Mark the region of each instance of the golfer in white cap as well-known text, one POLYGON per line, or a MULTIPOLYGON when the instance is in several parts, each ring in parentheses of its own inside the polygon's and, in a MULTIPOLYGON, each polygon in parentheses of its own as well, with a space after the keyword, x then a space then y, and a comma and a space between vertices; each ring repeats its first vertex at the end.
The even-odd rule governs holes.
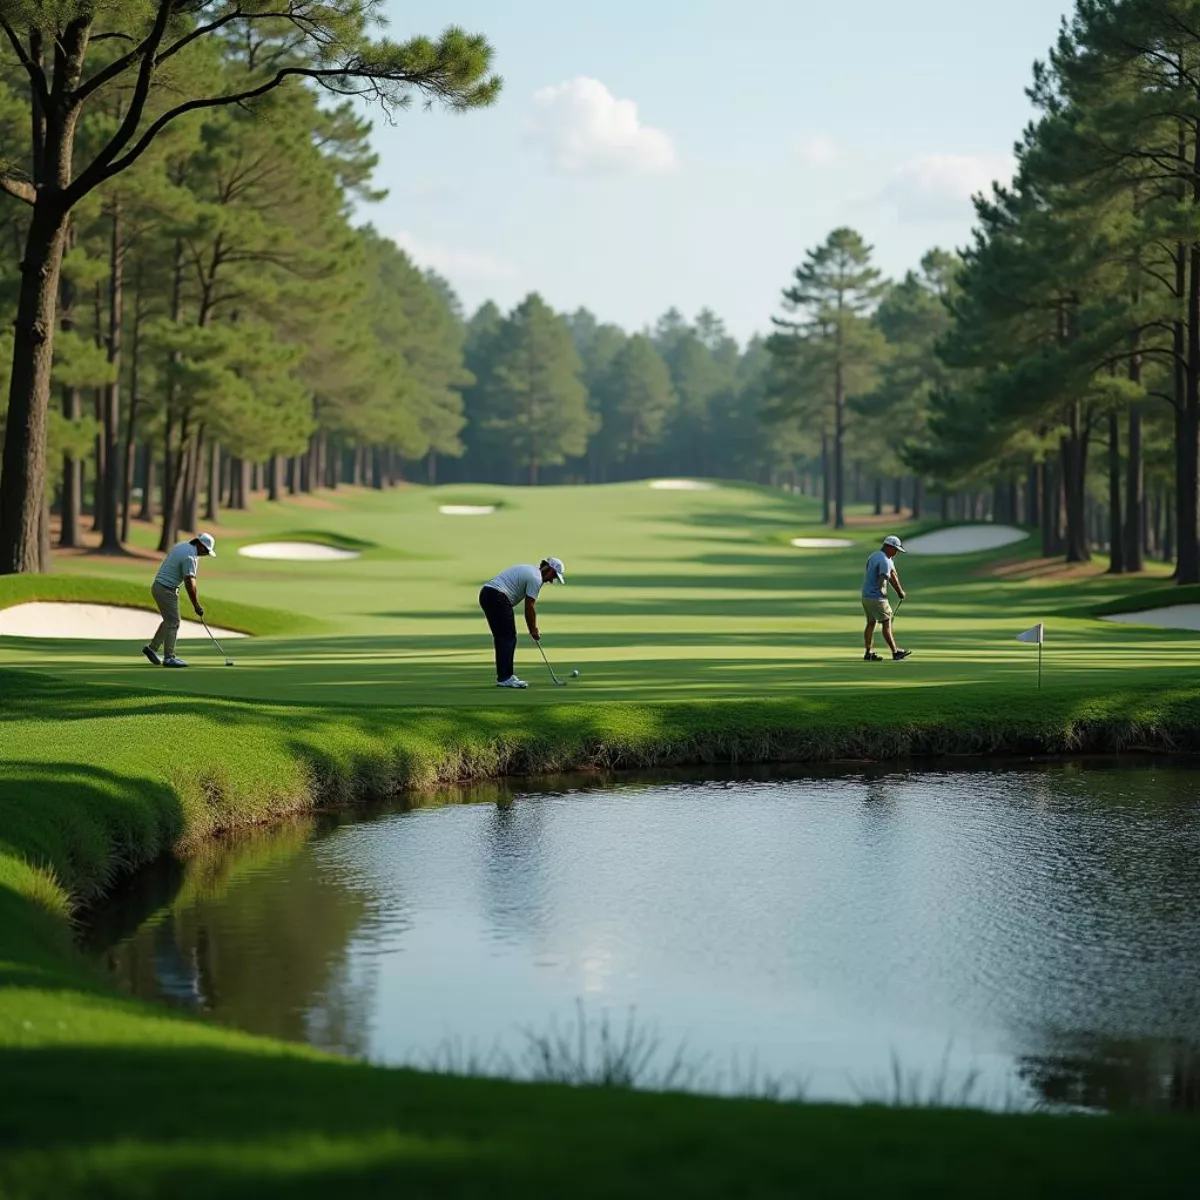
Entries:
POLYGON ((900 661, 910 656, 910 650, 898 648, 892 632, 893 611, 887 599, 887 587, 890 582, 901 601, 906 595, 901 585, 893 561, 897 554, 905 552, 900 539, 894 535, 886 537, 880 549, 873 553, 867 561, 864 581, 861 594, 863 608, 866 616, 864 661, 883 661, 873 650, 874 631, 877 624, 881 625, 883 638, 891 651, 893 660, 900 661))
POLYGON ((197 594, 196 581, 199 557, 215 557, 215 540, 207 533, 201 533, 189 541, 179 543, 168 553, 158 571, 151 589, 162 620, 151 642, 142 648, 142 653, 152 664, 173 668, 182 668, 189 665, 176 656, 176 641, 181 622, 178 593, 180 585, 185 586, 196 616, 203 617, 204 611, 197 594), (160 648, 164 651, 161 660, 158 652, 160 648))
POLYGON ((480 591, 479 603, 488 622, 494 640, 497 687, 524 689, 529 685, 514 674, 514 657, 518 638, 513 610, 523 601, 525 619, 531 638, 540 641, 536 610, 536 601, 542 587, 547 582, 565 583, 565 569, 561 560, 555 557, 542 559, 538 566, 524 564, 511 567, 487 582, 480 591))

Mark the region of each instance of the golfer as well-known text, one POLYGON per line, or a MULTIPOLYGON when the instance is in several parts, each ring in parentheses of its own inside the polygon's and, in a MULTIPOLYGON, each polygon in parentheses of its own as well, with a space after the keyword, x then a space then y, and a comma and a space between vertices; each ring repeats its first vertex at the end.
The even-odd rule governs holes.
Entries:
POLYGON ((892 630, 893 612, 886 595, 889 583, 894 587, 900 600, 904 599, 906 594, 900 583, 893 560, 898 553, 905 553, 900 538, 888 535, 879 550, 873 553, 867 561, 864 581, 861 594, 863 608, 866 616, 864 661, 877 662, 883 659, 872 650, 876 624, 881 626, 883 638, 891 651, 893 660, 900 661, 910 656, 911 651, 897 647, 892 630))
POLYGON ((197 594, 196 580, 199 557, 215 556, 215 540, 205 532, 188 541, 179 543, 168 553, 158 571, 150 591, 163 618, 151 642, 142 649, 142 653, 152 664, 173 668, 185 668, 188 664, 176 656, 176 641, 181 623, 178 592, 181 585, 185 586, 195 614, 202 618, 205 613, 197 594), (158 652, 160 648, 164 651, 161 660, 158 652))
POLYGON ((541 589, 546 582, 565 583, 565 569, 561 559, 550 557, 541 560, 539 567, 528 564, 513 566, 497 575, 483 586, 479 594, 479 604, 485 615, 494 640, 497 687, 524 689, 529 685, 514 674, 514 657, 518 638, 513 610, 524 601, 524 618, 531 637, 540 642, 540 634, 537 623, 536 602, 541 589))

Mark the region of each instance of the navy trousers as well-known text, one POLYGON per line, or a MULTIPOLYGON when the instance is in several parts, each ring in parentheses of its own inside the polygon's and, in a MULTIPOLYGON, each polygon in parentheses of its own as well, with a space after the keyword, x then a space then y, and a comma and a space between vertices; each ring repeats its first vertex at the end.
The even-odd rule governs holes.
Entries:
POLYGON ((493 637, 495 652, 496 676, 499 683, 514 675, 514 657, 518 639, 513 607, 507 597, 497 589, 486 586, 480 590, 479 602, 486 618, 493 637))

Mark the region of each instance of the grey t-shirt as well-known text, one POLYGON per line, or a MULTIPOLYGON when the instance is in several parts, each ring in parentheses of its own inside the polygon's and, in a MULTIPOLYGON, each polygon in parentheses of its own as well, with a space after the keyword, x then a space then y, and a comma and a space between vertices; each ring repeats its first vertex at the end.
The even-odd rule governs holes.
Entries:
POLYGON ((183 542, 176 545, 166 556, 155 578, 155 583, 177 591, 186 577, 196 577, 198 570, 198 550, 189 542, 183 542))
POLYGON ((530 564, 523 564, 511 567, 489 580, 485 586, 496 590, 504 594, 514 608, 526 598, 536 600, 543 585, 541 573, 538 568, 530 564))
POLYGON ((888 580, 893 568, 890 557, 882 549, 873 553, 867 561, 864 581, 861 594, 864 599, 886 600, 888 580))

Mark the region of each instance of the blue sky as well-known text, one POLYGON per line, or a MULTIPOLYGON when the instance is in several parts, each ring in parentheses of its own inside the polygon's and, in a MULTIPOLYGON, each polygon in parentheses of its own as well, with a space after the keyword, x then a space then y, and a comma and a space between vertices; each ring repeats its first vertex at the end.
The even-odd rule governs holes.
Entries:
POLYGON ((971 227, 970 193, 1008 169, 1012 145, 1031 114, 1024 92, 1033 60, 1046 54, 1070 0, 1009 0, 999 7, 976 0, 860 0, 850 3, 772 0, 389 0, 393 38, 438 30, 451 22, 489 36, 506 89, 494 110, 461 116, 416 110, 375 126, 374 141, 381 158, 378 180, 390 196, 362 214, 424 264, 447 274, 470 310, 489 297, 507 308, 535 289, 559 310, 587 306, 603 319, 639 329, 673 304, 690 316, 704 305, 716 310, 740 340, 768 327, 780 290, 803 253, 839 224, 855 226, 875 247, 878 264, 890 275, 901 275, 930 245, 964 245, 971 227))

